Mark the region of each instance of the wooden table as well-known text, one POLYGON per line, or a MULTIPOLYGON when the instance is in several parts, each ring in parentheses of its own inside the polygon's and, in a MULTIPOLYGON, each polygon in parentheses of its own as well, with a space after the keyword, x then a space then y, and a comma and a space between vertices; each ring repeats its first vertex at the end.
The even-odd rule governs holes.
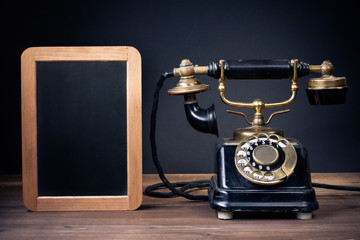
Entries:
MULTIPOLYGON (((22 201, 21 176, 0 176, 0 239, 178 239, 275 239, 360 239, 360 192, 332 190, 316 188, 317 198, 321 208, 314 213, 314 218, 310 220, 298 220, 293 216, 281 214, 277 215, 256 214, 236 215, 234 220, 218 220, 214 211, 210 207, 208 202, 192 201, 181 198, 161 199, 144 196, 143 203, 137 211, 80 212, 31 212, 26 209, 22 201)), ((355 186, 360 186, 360 173, 316 173, 312 174, 313 182, 355 186)), ((177 175, 167 175, 171 181, 184 181, 204 179, 209 179, 212 174, 175 174, 177 175)), ((144 186, 159 182, 157 175, 144 175, 144 186)))

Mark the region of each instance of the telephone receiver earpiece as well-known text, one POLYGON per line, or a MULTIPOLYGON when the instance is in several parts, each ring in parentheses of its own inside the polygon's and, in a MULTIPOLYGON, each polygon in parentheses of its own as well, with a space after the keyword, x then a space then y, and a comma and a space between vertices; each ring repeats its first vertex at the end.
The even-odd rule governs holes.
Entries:
POLYGON ((323 105, 342 104, 346 102, 347 92, 348 88, 346 84, 346 77, 337 77, 333 76, 334 67, 330 61, 325 61, 319 66, 312 66, 312 71, 320 74, 321 72, 322 76, 318 78, 310 78, 308 82, 308 89, 306 89, 307 96, 310 104, 313 105, 323 105))
POLYGON ((184 102, 185 112, 187 119, 190 124, 194 129, 203 133, 207 133, 212 134, 218 136, 218 130, 214 104, 206 109, 200 108, 195 94, 200 93, 206 91, 210 89, 210 85, 201 84, 194 76, 195 73, 193 64, 187 59, 183 59, 180 65, 178 76, 179 75, 181 76, 180 80, 175 87, 167 91, 171 95, 184 95, 184 102))

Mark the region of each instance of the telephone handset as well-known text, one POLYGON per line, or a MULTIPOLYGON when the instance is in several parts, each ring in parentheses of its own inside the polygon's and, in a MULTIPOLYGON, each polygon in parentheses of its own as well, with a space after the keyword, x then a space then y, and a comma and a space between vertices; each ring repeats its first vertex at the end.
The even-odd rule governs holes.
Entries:
MULTIPOLYGON (((184 95, 185 114, 192 127, 201 132, 213 134, 218 136, 218 131, 214 106, 207 109, 199 108, 196 98, 196 94, 209 90, 210 86, 200 83, 194 75, 207 75, 219 80, 218 90, 221 99, 226 105, 242 108, 252 108, 255 112, 251 122, 244 113, 228 110, 229 113, 236 114, 243 116, 250 127, 236 129, 232 138, 218 139, 216 144, 217 176, 211 178, 208 194, 208 199, 212 208, 216 210, 220 219, 232 219, 234 212, 296 212, 298 219, 310 219, 314 210, 318 209, 318 205, 312 185, 306 149, 296 139, 285 137, 282 130, 269 127, 267 125, 275 115, 288 112, 288 110, 274 112, 266 122, 263 117, 262 112, 265 108, 275 108, 289 105, 296 99, 298 88, 297 82, 299 78, 315 73, 320 73, 321 77, 309 79, 306 91, 310 104, 315 105, 321 105, 345 103, 347 89, 346 78, 333 76, 334 67, 330 61, 325 61, 320 65, 312 65, 296 60, 222 60, 203 66, 193 65, 189 59, 183 59, 179 68, 174 68, 173 72, 167 74, 164 79, 168 77, 179 76, 180 80, 174 88, 167 91, 171 95, 184 95), (259 98, 250 103, 238 102, 226 98, 226 79, 291 79, 290 98, 280 102, 266 103, 259 98)), ((167 178, 161 176, 162 168, 157 166, 159 174, 163 181, 174 193, 178 193, 177 189, 167 183, 167 178)))

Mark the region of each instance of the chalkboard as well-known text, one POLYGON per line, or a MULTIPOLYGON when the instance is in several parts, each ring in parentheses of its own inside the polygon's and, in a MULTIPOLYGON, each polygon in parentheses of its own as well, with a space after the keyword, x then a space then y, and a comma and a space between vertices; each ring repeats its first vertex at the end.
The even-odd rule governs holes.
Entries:
POLYGON ((119 210, 136 209, 141 203, 142 196, 141 163, 141 64, 140 55, 135 48, 127 47, 39 47, 26 49, 22 56, 22 110, 23 142, 23 187, 24 203, 30 210, 37 211, 119 210))
POLYGON ((70 196, 83 195, 87 196, 100 195, 127 195, 127 186, 126 161, 127 157, 126 138, 126 62, 40 62, 36 64, 37 80, 37 110, 38 190, 39 196, 70 196))

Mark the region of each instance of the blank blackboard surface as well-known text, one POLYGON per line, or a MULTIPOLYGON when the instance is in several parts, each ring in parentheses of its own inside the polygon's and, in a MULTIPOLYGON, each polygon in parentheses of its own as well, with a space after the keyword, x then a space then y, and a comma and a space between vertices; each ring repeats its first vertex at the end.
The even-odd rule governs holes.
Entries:
POLYGON ((140 206, 142 199, 142 151, 141 96, 141 57, 137 50, 131 47, 38 47, 25 50, 21 58, 22 82, 22 136, 23 158, 23 197, 26 208, 35 211, 78 211, 101 210, 134 210, 140 206))
POLYGON ((37 82, 37 112, 38 154, 38 188, 39 196, 76 196, 81 195, 85 196, 104 195, 127 195, 127 182, 126 161, 127 157, 126 128, 126 62, 40 62, 36 64, 37 82))

